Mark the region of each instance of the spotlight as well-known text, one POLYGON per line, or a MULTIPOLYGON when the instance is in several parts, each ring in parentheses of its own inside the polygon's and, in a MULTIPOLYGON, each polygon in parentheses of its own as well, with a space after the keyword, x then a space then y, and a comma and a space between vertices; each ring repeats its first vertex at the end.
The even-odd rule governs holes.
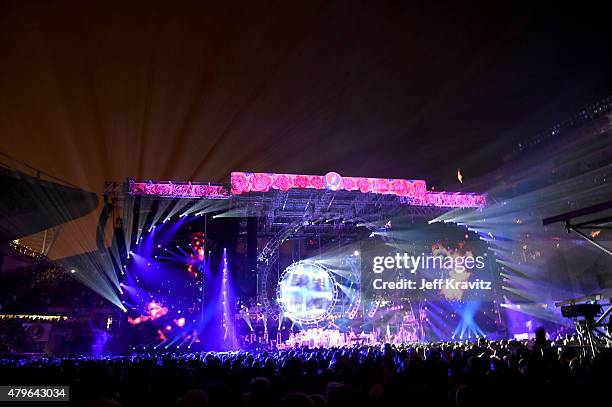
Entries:
POLYGON ((76 273, 76 270, 75 269, 71 269, 70 271, 72 274, 76 273))
POLYGON ((359 250, 355 250, 353 253, 354 256, 359 256, 360 253, 359 250))

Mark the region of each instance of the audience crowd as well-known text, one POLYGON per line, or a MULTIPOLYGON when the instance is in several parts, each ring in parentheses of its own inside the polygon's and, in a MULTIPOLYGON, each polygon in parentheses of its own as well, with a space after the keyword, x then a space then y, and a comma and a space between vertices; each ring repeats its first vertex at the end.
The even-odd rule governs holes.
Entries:
POLYGON ((611 378, 612 360, 609 354, 603 353, 594 358, 581 357, 580 349, 569 346, 559 346, 546 340, 543 331, 539 331, 535 340, 525 341, 508 340, 488 341, 481 339, 476 343, 456 342, 404 345, 362 346, 339 348, 305 348, 277 351, 202 352, 177 354, 169 353, 137 353, 127 356, 56 358, 7 359, 0 361, 0 375, 6 383, 37 385, 70 385, 70 399, 77 404, 139 406, 169 405, 188 406, 256 407, 261 406, 367 406, 402 405, 427 406, 530 405, 539 400, 558 406, 595 401, 611 378))
POLYGON ((40 351, 41 349, 32 338, 32 336, 27 331, 23 324, 26 319, 16 318, 0 318, 0 355, 9 354, 17 354, 29 352, 40 351))
POLYGON ((12 313, 44 313, 50 308, 66 307, 73 311, 77 310, 108 306, 108 302, 102 297, 80 283, 65 271, 58 268, 45 265, 20 268, 4 273, 0 273, 0 310, 3 314, 12 313))

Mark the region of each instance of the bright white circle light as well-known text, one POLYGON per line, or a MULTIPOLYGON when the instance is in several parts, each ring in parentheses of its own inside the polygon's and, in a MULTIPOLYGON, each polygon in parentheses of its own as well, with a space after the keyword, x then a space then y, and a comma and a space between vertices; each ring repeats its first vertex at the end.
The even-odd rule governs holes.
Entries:
POLYGON ((288 266, 282 274, 277 289, 277 300, 285 316, 294 321, 305 323, 315 323, 327 317, 334 307, 337 297, 337 289, 335 280, 332 274, 327 268, 312 262, 301 261, 288 266))

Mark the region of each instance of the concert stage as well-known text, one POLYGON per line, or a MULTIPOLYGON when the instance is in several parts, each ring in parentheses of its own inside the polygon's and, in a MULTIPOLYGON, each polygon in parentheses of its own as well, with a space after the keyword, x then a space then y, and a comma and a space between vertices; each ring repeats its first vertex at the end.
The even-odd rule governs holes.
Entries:
POLYGON ((320 332, 300 342, 318 344, 343 343, 410 342, 504 336, 498 298, 499 275, 493 252, 487 250, 489 237, 455 224, 428 222, 450 210, 479 211, 488 204, 485 194, 429 191, 424 180, 344 177, 332 172, 323 176, 233 172, 230 184, 139 181, 106 183, 106 215, 101 217, 100 230, 112 221, 115 228, 111 254, 126 311, 121 335, 128 344, 158 349, 194 348, 216 349, 292 347, 307 333, 320 332), (393 279, 428 285, 430 280, 446 281, 446 288, 383 291, 373 277, 390 279, 383 287, 395 287, 393 279), (394 255, 404 257, 404 263, 414 261, 412 269, 399 263, 379 274, 371 269, 375 261, 394 255), (469 286, 486 279, 490 290, 471 290, 469 286))

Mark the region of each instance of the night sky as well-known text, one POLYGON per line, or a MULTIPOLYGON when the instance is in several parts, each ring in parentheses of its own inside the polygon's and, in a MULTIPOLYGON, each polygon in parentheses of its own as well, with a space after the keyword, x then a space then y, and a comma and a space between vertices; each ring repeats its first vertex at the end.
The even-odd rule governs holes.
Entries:
POLYGON ((6 1, 0 3, 0 149, 18 159, 86 189, 101 193, 104 180, 148 179, 228 182, 231 170, 321 174, 337 170, 341 175, 424 179, 440 188, 454 182, 458 166, 468 180, 498 167, 502 158, 521 141, 573 114, 584 105, 612 93, 612 56, 609 15, 595 6, 577 2, 571 8, 560 3, 503 6, 498 3, 436 5, 432 2, 294 1, 265 2, 6 1))

